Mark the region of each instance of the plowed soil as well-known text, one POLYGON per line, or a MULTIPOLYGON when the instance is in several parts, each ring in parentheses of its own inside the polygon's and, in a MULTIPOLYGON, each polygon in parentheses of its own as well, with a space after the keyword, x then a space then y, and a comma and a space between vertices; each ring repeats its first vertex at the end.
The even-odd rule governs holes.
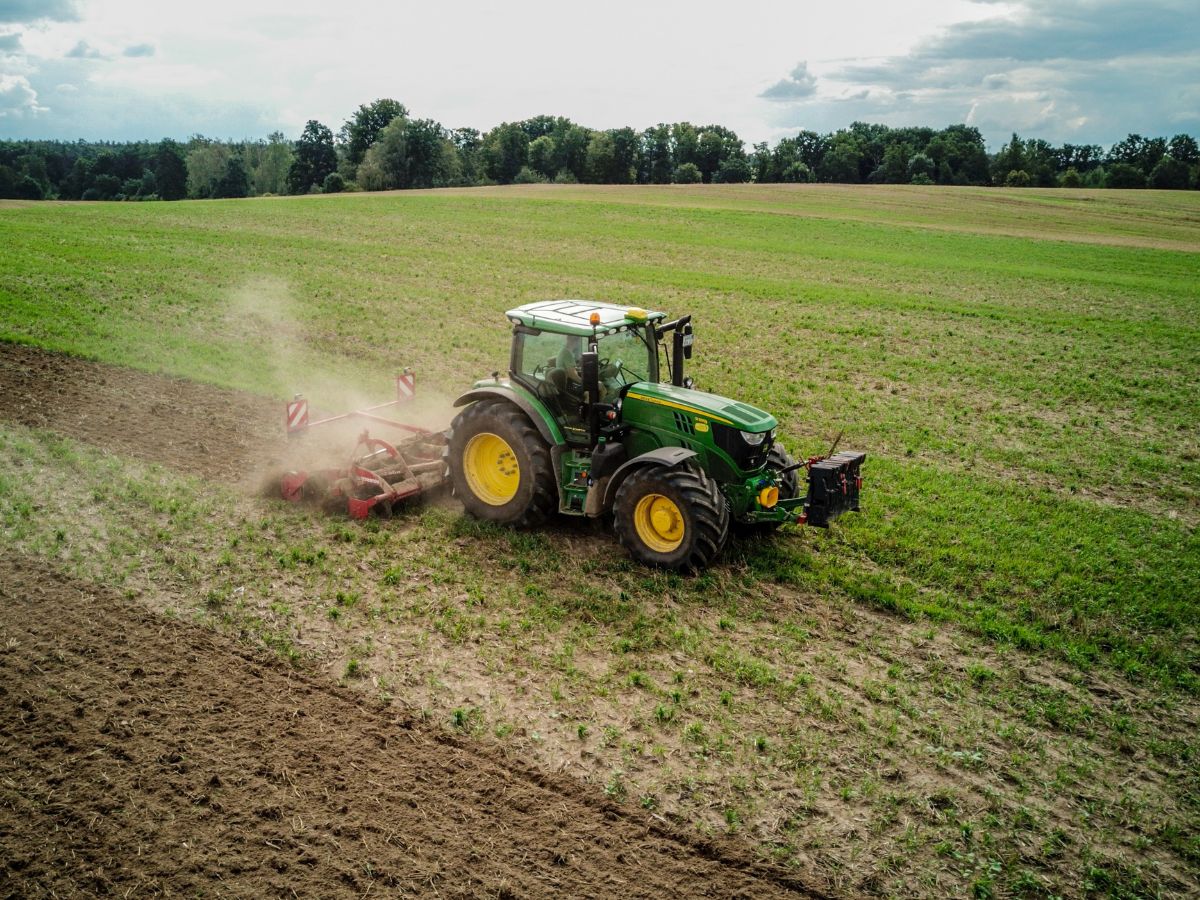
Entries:
POLYGON ((801 889, 783 873, 760 866, 738 848, 700 844, 635 821, 573 781, 525 770, 475 745, 462 744, 270 658, 259 658, 208 630, 159 618, 98 589, 77 584, 30 560, 0 560, 0 855, 5 894, 16 896, 148 893, 359 897, 374 886, 381 894, 424 893, 446 896, 776 896, 801 889))
POLYGON ((258 464, 280 453, 283 447, 282 404, 264 398, 179 379, 112 366, 15 344, 0 343, 0 420, 37 428, 46 428, 124 456, 167 466, 180 471, 231 482, 250 481, 258 464))
MULTIPOLYGON (((280 661, 255 655, 225 636, 155 615, 97 586, 73 582, 43 562, 9 554, 0 558, 0 895, 17 897, 84 895, 352 896, 414 894, 445 896, 772 896, 806 891, 790 873, 762 863, 734 839, 710 844, 660 825, 649 815, 624 811, 580 783, 522 767, 484 746, 456 740, 280 661)), ((261 437, 246 423, 275 421, 277 405, 246 395, 0 343, 0 420, 53 429, 104 449, 209 477, 235 482, 264 450, 261 437)))

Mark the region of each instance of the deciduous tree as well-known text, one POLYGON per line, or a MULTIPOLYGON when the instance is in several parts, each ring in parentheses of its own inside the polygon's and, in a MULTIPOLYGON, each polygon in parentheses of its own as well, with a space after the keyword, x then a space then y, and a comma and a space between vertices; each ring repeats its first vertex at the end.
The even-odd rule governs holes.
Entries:
POLYGON ((189 142, 190 146, 186 158, 188 196, 199 199, 215 197, 218 185, 225 172, 226 164, 231 154, 228 145, 196 135, 189 142))
POLYGON ((1162 138, 1147 139, 1137 134, 1130 134, 1123 140, 1113 145, 1106 158, 1109 163, 1123 163, 1138 169, 1144 178, 1150 173, 1167 151, 1167 141, 1162 138))
POLYGON ((641 180, 655 184, 670 184, 672 171, 671 140, 670 125, 660 124, 647 129, 642 136, 642 165, 640 166, 641 180))
POLYGON ((1082 179, 1079 172, 1075 168, 1070 167, 1059 176, 1058 183, 1060 187, 1067 188, 1078 188, 1082 186, 1082 179))
POLYGON ((1195 138, 1187 134, 1178 134, 1171 138, 1168 144, 1167 152, 1174 159, 1186 166, 1193 166, 1200 161, 1200 146, 1195 138))
POLYGON ((361 186, 369 190, 440 187, 452 183, 460 170, 455 147, 439 124, 431 120, 414 120, 398 117, 386 126, 367 153, 359 167, 357 180, 361 186))
POLYGON ((287 176, 294 158, 293 142, 288 141, 283 133, 276 131, 269 135, 266 143, 261 146, 257 155, 256 163, 250 171, 253 189, 257 194, 281 194, 287 190, 287 176))
POLYGON ((337 160, 332 131, 317 120, 309 120, 295 146, 295 158, 290 166, 287 178, 288 190, 293 194, 309 192, 314 186, 319 188, 327 175, 336 170, 337 160))
POLYGON ((907 179, 910 183, 919 176, 923 176, 931 181, 935 171, 935 163, 929 156, 924 153, 916 153, 909 159, 906 169, 907 179))
POLYGON ((743 155, 728 157, 721 162, 714 179, 717 183, 734 184, 749 182, 753 174, 748 159, 743 155))
POLYGON ((368 104, 360 105, 353 115, 343 124, 339 132, 339 138, 346 148, 347 157, 353 165, 357 165, 385 127, 395 118, 408 116, 408 109, 401 103, 393 99, 383 98, 368 104))
POLYGON ((239 155, 231 155, 226 162, 224 172, 216 185, 212 195, 215 198, 245 198, 249 192, 250 180, 242 159, 239 155))
POLYGON ((529 168, 538 173, 546 179, 552 179, 558 171, 556 163, 557 149, 554 139, 547 134, 543 134, 531 141, 528 150, 528 156, 529 168))
POLYGON ((1009 143, 1004 146, 995 156, 992 162, 992 180, 996 185, 1007 184, 1010 173, 1018 171, 1025 172, 1026 166, 1024 143, 1018 134, 1014 132, 1009 143))
POLYGON ((491 130, 483 139, 480 153, 487 176, 501 184, 511 183, 517 174, 528 162, 529 137, 519 123, 503 123, 491 130))
POLYGON ((853 138, 840 132, 834 139, 830 147, 823 156, 817 175, 821 181, 839 183, 857 183, 859 179, 859 154, 853 138))
POLYGON ((1165 155, 1159 161, 1151 172, 1149 179, 1150 187, 1158 189, 1169 189, 1176 190, 1189 188, 1190 173, 1187 165, 1169 155, 1165 155))
POLYGON ((1111 188, 1144 188, 1147 182, 1146 175, 1136 166, 1130 163, 1117 161, 1110 163, 1106 168, 1105 186, 1111 188))
POLYGON ((165 139, 157 145, 153 161, 153 169, 157 195, 164 200, 181 200, 187 195, 187 168, 183 149, 176 141, 165 139))

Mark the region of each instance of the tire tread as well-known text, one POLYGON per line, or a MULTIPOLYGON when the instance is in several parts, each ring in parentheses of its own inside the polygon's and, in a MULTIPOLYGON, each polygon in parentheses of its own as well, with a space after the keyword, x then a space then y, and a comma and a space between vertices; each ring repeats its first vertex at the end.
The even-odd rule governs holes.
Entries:
POLYGON ((501 400, 481 400, 468 405, 454 420, 449 441, 450 465, 455 490, 469 512, 479 518, 487 518, 520 528, 532 527, 544 522, 557 508, 557 485, 552 466, 550 450, 544 439, 525 413, 512 403, 501 400), (480 431, 508 430, 529 456, 532 476, 532 494, 524 508, 511 518, 498 518, 478 513, 462 495, 468 490, 461 472, 461 458, 464 447, 463 435, 472 436, 480 431))
POLYGON ((619 541, 638 562, 686 573, 696 573, 710 565, 723 550, 730 531, 730 516, 727 503, 717 484, 701 469, 690 463, 674 467, 646 466, 633 472, 620 486, 615 503, 614 530, 619 541), (685 533, 685 544, 672 554, 665 556, 648 549, 638 536, 633 522, 632 509, 639 498, 652 489, 665 487, 679 497, 689 512, 693 525, 690 536, 685 533))

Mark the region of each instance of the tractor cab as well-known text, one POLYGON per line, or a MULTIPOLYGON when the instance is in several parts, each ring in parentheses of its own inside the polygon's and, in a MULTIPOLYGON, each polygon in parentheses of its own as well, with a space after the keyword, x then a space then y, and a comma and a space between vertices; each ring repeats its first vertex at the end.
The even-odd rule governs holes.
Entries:
POLYGON ((506 313, 514 326, 509 376, 542 401, 554 416, 568 443, 578 447, 593 444, 588 407, 594 404, 615 405, 628 386, 639 382, 658 382, 659 374, 656 326, 666 315, 590 301, 557 300, 525 305, 506 313), (595 383, 590 391, 588 378, 594 366, 595 383))

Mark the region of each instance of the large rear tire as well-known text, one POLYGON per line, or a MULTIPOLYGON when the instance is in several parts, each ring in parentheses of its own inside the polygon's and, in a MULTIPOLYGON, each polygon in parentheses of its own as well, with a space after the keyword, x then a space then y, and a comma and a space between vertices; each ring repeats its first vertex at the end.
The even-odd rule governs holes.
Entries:
POLYGON ((507 401, 484 401, 472 403, 456 417, 452 425, 449 443, 449 463, 454 490, 468 513, 480 519, 522 527, 535 525, 543 521, 557 506, 557 488, 548 445, 523 411, 507 401))
POLYGON ((619 486, 614 507, 614 528, 619 541, 635 559, 642 563, 685 573, 697 572, 708 566, 721 552, 729 532, 729 512, 725 499, 716 483, 697 467, 685 464, 677 467, 647 466, 636 470, 619 486))

